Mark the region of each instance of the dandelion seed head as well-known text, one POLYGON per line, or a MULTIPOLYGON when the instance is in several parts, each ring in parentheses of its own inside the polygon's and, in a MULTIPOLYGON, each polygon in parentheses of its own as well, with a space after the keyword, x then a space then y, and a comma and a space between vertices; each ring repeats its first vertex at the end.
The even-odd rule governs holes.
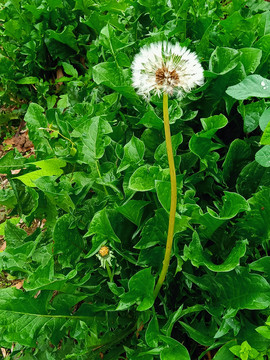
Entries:
POLYGON ((203 75, 203 69, 195 53, 189 51, 186 47, 182 47, 178 44, 174 45, 166 42, 158 42, 143 46, 135 57, 131 67, 132 69, 132 83, 138 94, 143 96, 145 98, 150 98, 150 94, 153 93, 159 96, 164 92, 170 95, 175 95, 179 98, 182 98, 186 93, 191 91, 196 86, 201 86, 204 80, 203 75))

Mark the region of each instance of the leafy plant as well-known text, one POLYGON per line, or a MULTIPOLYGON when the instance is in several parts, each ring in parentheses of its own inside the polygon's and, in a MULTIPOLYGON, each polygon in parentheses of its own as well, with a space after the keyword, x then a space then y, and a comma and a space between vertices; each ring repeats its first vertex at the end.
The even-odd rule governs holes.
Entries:
POLYGON ((35 155, 23 156, 16 150, 9 151, 0 160, 0 171, 8 180, 0 191, 0 203, 5 207, 8 217, 0 229, 6 243, 6 249, 0 252, 0 270, 14 279, 24 280, 23 289, 17 289, 2 281, 0 291, 0 346, 9 350, 9 359, 123 359, 138 360, 205 359, 207 352, 214 360, 262 358, 268 356, 270 342, 265 323, 269 315, 270 294, 269 275, 269 234, 270 198, 268 134, 269 120, 269 4, 265 1, 238 1, 228 2, 213 0, 158 1, 154 7, 150 1, 12 0, 1 4, 0 93, 2 107, 16 106, 19 116, 24 118, 30 139, 34 143, 35 155), (153 292, 162 267, 166 244, 170 205, 170 179, 162 117, 162 99, 155 95, 147 102, 140 98, 131 85, 131 64, 135 55, 143 45, 162 40, 187 46, 197 53, 205 72, 205 83, 180 101, 174 98, 167 100, 172 138, 172 149, 176 171, 177 201, 172 254, 166 279, 156 299, 153 292))

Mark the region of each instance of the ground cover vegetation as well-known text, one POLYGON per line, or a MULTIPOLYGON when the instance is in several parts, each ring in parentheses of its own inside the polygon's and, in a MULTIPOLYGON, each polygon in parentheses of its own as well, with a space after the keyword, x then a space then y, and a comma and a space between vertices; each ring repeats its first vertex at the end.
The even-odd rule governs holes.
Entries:
POLYGON ((269 74, 270 18, 269 2, 261 0, 222 1, 210 0, 158 1, 142 0, 4 0, 0 6, 0 63, 1 139, 12 138, 12 128, 26 129, 24 145, 17 146, 14 139, 4 146, 0 164, 0 171, 3 182, 0 191, 1 217, 0 233, 3 237, 0 255, 0 341, 3 357, 8 359, 179 360, 201 359, 228 360, 268 359, 270 344, 270 259, 268 255, 270 231, 270 85, 269 74), (177 183, 177 207, 171 261, 165 281, 156 299, 153 293, 161 269, 165 250, 170 206, 170 181, 162 115, 162 99, 155 95, 148 101, 137 95, 131 84, 131 63, 143 45, 162 40, 178 43, 196 52, 204 70, 205 82, 182 99, 169 98, 169 114, 177 183))

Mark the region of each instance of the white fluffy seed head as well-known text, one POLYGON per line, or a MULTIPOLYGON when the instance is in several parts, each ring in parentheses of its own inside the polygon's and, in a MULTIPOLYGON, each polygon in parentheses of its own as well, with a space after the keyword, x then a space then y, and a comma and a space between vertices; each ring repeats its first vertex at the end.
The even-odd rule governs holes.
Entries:
POLYGON ((159 96, 164 92, 170 95, 175 95, 179 98, 183 97, 185 93, 190 92, 196 85, 200 86, 204 83, 203 69, 195 53, 189 51, 186 47, 182 47, 178 44, 174 45, 166 42, 157 42, 142 47, 139 52, 135 57, 131 66, 132 70, 132 83, 138 94, 143 96, 145 98, 150 98, 151 93, 157 94, 159 96))

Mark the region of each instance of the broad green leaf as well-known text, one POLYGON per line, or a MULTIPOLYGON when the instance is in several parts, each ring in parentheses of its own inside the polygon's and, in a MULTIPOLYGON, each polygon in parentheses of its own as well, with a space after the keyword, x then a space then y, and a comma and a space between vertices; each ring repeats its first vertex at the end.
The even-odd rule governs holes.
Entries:
POLYGON ((26 186, 20 181, 16 179, 14 179, 11 184, 13 189, 16 196, 19 215, 25 214, 27 217, 25 220, 32 222, 34 214, 39 204, 39 196, 38 192, 33 189, 33 188, 26 186))
POLYGON ((224 191, 224 195, 225 194, 222 198, 223 202, 223 205, 220 211, 219 215, 217 215, 214 211, 209 208, 208 209, 209 214, 215 218, 227 220, 232 218, 238 214, 240 212, 242 212, 246 210, 249 210, 249 205, 247 201, 240 195, 236 193, 224 191))
POLYGON ((4 237, 6 241, 6 249, 2 252, 0 252, 0 268, 9 272, 13 271, 17 271, 23 274, 24 273, 28 274, 32 272, 32 269, 30 263, 30 257, 37 245, 38 241, 38 236, 40 233, 39 229, 31 235, 27 236, 26 232, 18 227, 10 221, 7 221, 4 231, 4 237))
POLYGON ((2 236, 4 235, 5 227, 8 222, 12 224, 16 225, 20 222, 20 218, 18 217, 12 217, 12 218, 5 221, 0 224, 0 235, 2 236))
POLYGON ((104 208, 104 209, 96 213, 93 218, 90 224, 88 231, 84 236, 84 237, 88 237, 92 235, 97 234, 100 236, 102 236, 105 241, 106 238, 108 242, 112 240, 118 242, 120 242, 120 240, 115 233, 112 227, 108 217, 106 208, 104 208))
POLYGON ((265 109, 261 116, 259 120, 259 124, 261 129, 262 130, 264 131, 270 121, 270 109, 269 107, 265 109))
POLYGON ((251 157, 251 150, 249 145, 244 141, 239 139, 235 139, 230 145, 230 146, 223 164, 223 177, 225 181, 229 186, 233 186, 237 180, 237 177, 244 166, 247 164, 251 157))
POLYGON ((151 274, 151 270, 152 269, 149 268, 141 270, 131 277, 128 284, 129 291, 120 297, 120 302, 118 305, 117 310, 123 310, 127 309, 133 305, 137 303, 137 311, 144 311, 152 307, 154 302, 153 291, 154 291, 155 279, 151 274))
POLYGON ((39 105, 35 103, 30 103, 24 118, 25 121, 29 130, 29 137, 32 142, 37 150, 48 155, 52 155, 53 153, 52 149, 45 135, 45 131, 39 128, 47 128, 48 124, 45 116, 44 115, 44 109, 39 105))
MULTIPOLYGON (((159 145, 156 150, 154 154, 154 156, 155 160, 161 164, 162 164, 162 167, 168 166, 168 157, 166 147, 166 141, 165 141, 159 145)), ((177 133, 179 134, 174 135, 171 137, 173 153, 174 157, 176 155, 178 147, 182 143, 183 139, 181 132, 177 133)))
POLYGON ((61 168, 65 167, 66 166, 66 162, 64 160, 56 158, 44 160, 32 163, 28 163, 37 167, 41 168, 41 170, 37 170, 17 177, 16 178, 23 182, 26 185, 30 187, 35 187, 35 181, 41 177, 46 176, 52 176, 54 175, 59 176, 63 174, 63 170, 61 168))
POLYGON ((231 48, 221 47, 217 47, 213 52, 211 55, 209 62, 209 70, 214 73, 221 75, 222 75, 230 71, 236 67, 239 61, 239 51, 231 48))
POLYGON ((215 355, 213 359, 214 360, 234 360, 234 356, 230 350, 229 350, 236 342, 236 340, 232 340, 230 341, 221 347, 215 355))
POLYGON ((138 191, 149 191, 155 188, 155 181, 156 179, 157 181, 160 176, 160 172, 158 167, 156 166, 145 165, 140 167, 131 175, 129 182, 129 185, 128 185, 131 190, 138 191))
POLYGON ((43 176, 36 180, 35 181, 35 185, 38 189, 42 191, 50 201, 52 203, 56 205, 60 208, 67 212, 71 211, 70 210, 75 208, 75 206, 70 197, 68 190, 70 190, 71 186, 68 189, 67 184, 66 184, 60 180, 60 182, 57 182, 57 176, 43 176))
MULTIPOLYGON (((254 47, 261 49, 262 51, 263 56, 262 57, 262 62, 264 62, 268 59, 269 55, 270 39, 270 33, 269 33, 267 34, 266 34, 260 38, 254 43, 254 47)), ((266 13, 267 15, 267 12, 266 13)))
POLYGON ((244 121, 244 131, 247 132, 251 132, 256 129, 259 125, 259 120, 265 109, 265 104, 264 100, 260 100, 260 101, 249 103, 251 104, 244 105, 242 102, 238 107, 238 111, 241 115, 244 121))
POLYGON ((259 75, 249 75, 242 81, 238 84, 233 86, 228 87, 226 91, 227 94, 232 97, 238 100, 244 100, 250 97, 253 97, 266 98, 270 97, 270 80, 266 79, 259 75))
POLYGON ((245 341, 240 345, 236 345, 231 347, 230 350, 234 355, 239 356, 242 360, 255 359, 258 357, 259 353, 259 352, 251 347, 247 341, 245 341))
POLYGON ((32 290, 36 290, 40 288, 45 287, 52 282, 54 275, 54 260, 52 256, 45 265, 41 264, 27 279, 27 280, 24 284, 24 289, 27 291, 32 290))
POLYGON ((269 339, 270 341, 270 327, 265 326, 261 326, 257 328, 256 327, 256 331, 260 334, 267 339, 269 339))
POLYGON ((134 89, 131 85, 127 84, 125 80, 124 75, 117 65, 113 62, 103 62, 105 63, 100 63, 94 66, 92 70, 93 70, 93 77, 94 81, 98 84, 103 84, 123 95, 130 100, 136 100, 138 97, 134 89))
POLYGON ((155 180, 155 186, 157 194, 159 201, 164 209, 169 213, 170 211, 171 195, 170 197, 171 191, 171 183, 168 181, 155 180))
POLYGON ((148 128, 153 128, 158 130, 162 130, 164 126, 163 124, 163 120, 158 116, 156 114, 154 110, 155 109, 150 109, 150 110, 146 112, 138 123, 139 124, 141 124, 148 128))
POLYGON ((68 94, 63 94, 65 95, 60 95, 60 98, 57 103, 57 108, 61 110, 62 110, 70 106, 69 97, 68 99, 68 94))
POLYGON ((89 164, 93 164, 94 163, 103 156, 106 147, 110 144, 111 140, 107 134, 111 133, 112 129, 109 123, 101 117, 96 116, 82 124, 73 131, 72 135, 81 139, 83 143, 81 151, 83 161, 89 164))
POLYGON ((270 256, 265 256, 261 258, 255 261, 253 261, 250 265, 249 263, 249 268, 252 270, 266 273, 269 277, 270 273, 270 256))
POLYGON ((14 208, 17 203, 17 200, 14 191, 11 189, 0 189, 0 204, 5 206, 8 208, 14 208))
POLYGON ((223 203, 218 215, 214 210, 210 209, 212 208, 207 207, 207 213, 195 215, 194 218, 200 224, 204 226, 200 229, 200 233, 205 237, 211 237, 214 232, 221 226, 226 222, 234 217, 239 213, 249 209, 249 203, 245 200, 246 199, 237 193, 227 192, 225 190, 224 194, 225 194, 222 198, 223 203))
POLYGON ((5 235, 5 239, 7 243, 7 247, 13 247, 11 248, 17 247, 24 244, 24 240, 27 236, 27 234, 24 230, 19 227, 16 226, 16 221, 14 224, 14 221, 7 220, 6 224, 5 225, 5 231, 4 229, 5 235))
POLYGON ((65 26, 62 32, 58 32, 51 29, 48 29, 46 32, 45 42, 51 55, 54 59, 58 57, 65 59, 65 55, 69 54, 68 53, 68 50, 60 44, 62 44, 66 45, 76 52, 79 50, 78 47, 77 43, 76 38, 73 32, 73 26, 71 25, 67 25, 69 26, 65 26))
POLYGON ((250 274, 244 271, 241 272, 231 271, 226 273, 217 273, 217 275, 204 275, 201 277, 197 277, 187 274, 184 275, 198 286, 211 294, 211 301, 214 307, 224 307, 230 311, 243 309, 256 310, 269 308, 270 302, 270 286, 264 277, 256 274, 250 274))
POLYGON ((79 259, 84 248, 84 244, 82 236, 79 232, 76 227, 71 227, 72 219, 72 215, 66 214, 57 219, 54 229, 53 234, 54 245, 53 243, 53 250, 54 254, 58 255, 59 253, 58 259, 59 263, 64 267, 73 267, 79 259))
POLYGON ((218 115, 215 115, 208 118, 201 118, 202 125, 204 130, 192 136, 189 142, 189 147, 191 151, 202 159, 211 151, 217 149, 221 147, 220 145, 211 141, 211 139, 218 130, 226 126, 228 122, 227 118, 222 114, 218 115))
POLYGON ((270 145, 264 145, 255 155, 255 159, 257 163, 264 167, 270 167, 270 145))
POLYGON ((188 324, 185 323, 181 321, 179 321, 179 322, 188 333, 188 334, 192 339, 201 344, 205 346, 211 346, 213 343, 213 334, 209 333, 211 330, 207 328, 207 327, 204 323, 200 324, 201 329, 197 329, 188 324))
POLYGON ((134 166, 142 161, 144 154, 145 150, 145 146, 143 142, 139 139, 134 136, 133 136, 129 142, 124 146, 124 156, 116 172, 120 172, 127 169, 130 166, 134 166))
POLYGON ((269 187, 265 187, 260 191, 256 193, 253 197, 249 199, 250 210, 240 219, 238 223, 237 230, 241 235, 242 237, 246 237, 247 239, 251 239, 259 244, 266 242, 268 242, 270 233, 270 224, 269 220, 270 214, 270 191, 269 187))
MULTIPOLYGON (((155 186, 158 198, 160 202, 164 209, 168 212, 170 211, 170 206, 171 198, 170 193, 171 195, 171 185, 169 181, 165 181, 157 180, 155 182, 155 186)), ((181 185, 182 188, 183 184, 183 182, 178 188, 178 193, 180 193, 180 189, 179 188, 181 185)), ((182 178, 180 174, 177 178, 178 179, 180 180, 182 178)))
POLYGON ((166 241, 167 232, 168 224, 168 215, 164 209, 158 209, 155 213, 154 217, 150 218, 145 224, 141 233, 141 238, 139 242, 133 248, 140 249, 146 249, 155 245, 160 244, 165 245, 166 241))
POLYGON ((217 272, 227 272, 232 270, 239 265, 241 258, 245 255, 246 251, 246 246, 248 242, 246 240, 238 241, 231 251, 228 256, 222 264, 214 264, 211 260, 209 255, 204 251, 198 235, 195 231, 193 234, 192 240, 188 247, 185 244, 184 252, 184 256, 186 260, 190 260, 193 266, 197 267, 202 266, 206 266, 209 270, 217 272))
MULTIPOLYGON (((119 40, 119 38, 115 33, 115 31, 113 27, 109 24, 107 24, 100 32, 99 37, 99 41, 104 47, 108 49, 114 54, 114 53, 124 49, 125 48, 133 45, 134 43, 130 41, 122 42, 124 41, 119 40)), ((106 8, 106 12, 110 9, 106 8)))
MULTIPOLYGON (((156 210, 155 215, 146 222, 142 230, 141 235, 141 240, 133 247, 139 249, 146 249, 153 246, 158 244, 165 245, 166 241, 168 227, 169 215, 163 208, 156 210)), ((190 227, 189 222, 190 218, 184 215, 176 214, 174 232, 175 234, 183 231, 190 227)))
POLYGON ((81 315, 71 315, 72 307, 77 303, 85 298, 85 295, 78 296, 65 294, 64 297, 60 295, 56 296, 52 302, 52 306, 49 306, 49 302, 52 296, 52 292, 43 292, 35 298, 33 294, 21 291, 14 288, 8 288, 6 289, 0 289, 1 296, 0 305, 0 323, 1 329, 0 342, 4 341, 12 344, 14 341, 26 346, 35 347, 37 338, 42 334, 48 334, 52 343, 57 345, 61 339, 75 323, 72 321, 93 321, 94 314, 89 313, 81 315), (56 308, 53 303, 57 304, 56 308))
POLYGON ((16 82, 18 84, 35 84, 39 82, 39 79, 36 77, 31 76, 29 77, 25 77, 21 79, 16 82))
POLYGON ((76 69, 75 70, 74 66, 66 62, 62 62, 62 65, 64 70, 67 75, 69 75, 73 77, 78 77, 78 73, 76 69))
POLYGON ((222 114, 218 114, 220 115, 214 115, 207 118, 201 118, 201 122, 204 130, 201 134, 202 134, 206 137, 212 137, 216 132, 218 130, 224 127, 228 124, 228 119, 222 114))
POLYGON ((150 347, 157 347, 158 345, 159 327, 158 321, 155 313, 153 316, 148 325, 145 334, 145 338, 146 344, 150 347))
POLYGON ((139 227, 140 223, 143 213, 143 208, 150 203, 148 201, 138 200, 129 200, 128 202, 120 206, 116 209, 118 211, 128 219, 139 227))
POLYGON ((12 170, 15 169, 22 168, 22 166, 26 161, 26 159, 15 149, 15 150, 11 151, 13 150, 8 151, 4 156, 0 158, 0 172, 3 174, 8 173, 12 170))
POLYGON ((167 346, 161 351, 160 356, 160 360, 190 360, 190 357, 188 351, 185 346, 181 344, 181 343, 170 337, 163 336, 159 336, 159 337, 167 346))
POLYGON ((269 121, 265 129, 261 138, 260 143, 263 145, 270 145, 270 121, 269 121))
POLYGON ((262 51, 259 49, 249 47, 251 48, 244 48, 240 49, 240 60, 244 66, 247 74, 248 76, 250 73, 254 73, 257 68, 260 64, 261 59, 262 55, 262 51))
POLYGON ((244 167, 238 177, 236 185, 237 192, 246 198, 250 197, 258 190, 260 186, 270 186, 270 169, 259 165, 255 160, 244 167))

